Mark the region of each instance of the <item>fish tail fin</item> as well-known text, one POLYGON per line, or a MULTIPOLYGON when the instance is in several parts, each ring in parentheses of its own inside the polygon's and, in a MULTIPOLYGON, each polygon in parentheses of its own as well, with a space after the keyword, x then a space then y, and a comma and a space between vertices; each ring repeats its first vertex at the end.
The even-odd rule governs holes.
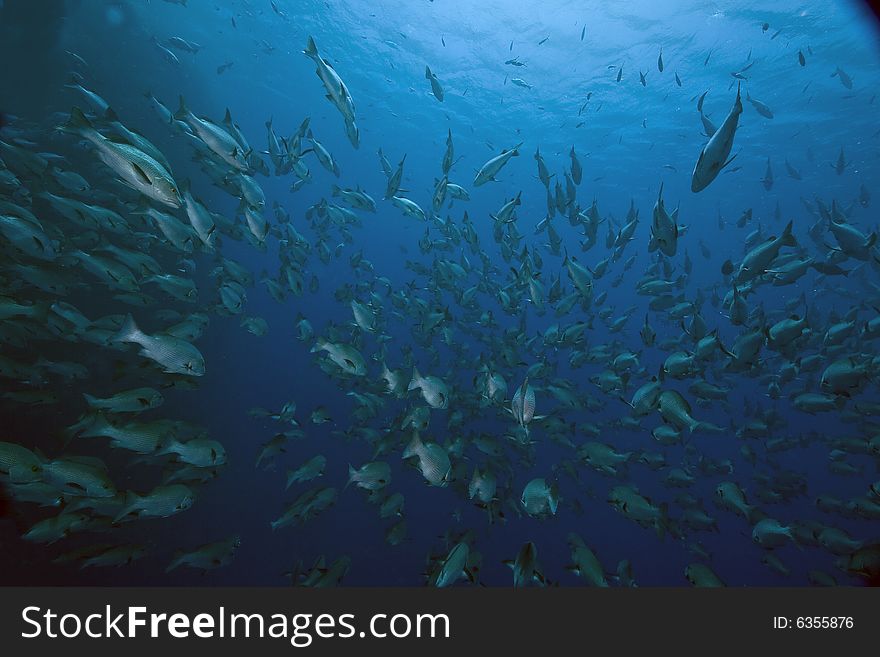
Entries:
POLYGON ((140 216, 148 215, 151 209, 149 202, 146 196, 142 194, 138 200, 134 209, 129 210, 129 214, 140 216))
POLYGON ((348 467, 348 480, 342 490, 345 491, 349 486, 356 478, 357 472, 349 462, 348 467))
POLYGON ((182 444, 175 438, 171 437, 166 444, 166 442, 162 442, 157 445, 157 451, 155 452, 155 456, 160 456, 172 454, 179 454, 181 450, 182 444))
POLYGON ((745 508, 747 520, 750 524, 754 525, 762 519, 768 516, 762 511, 762 510, 755 506, 750 505, 746 505, 745 508))
POLYGON ((138 342, 144 335, 135 322, 131 314, 128 314, 122 326, 116 334, 111 340, 113 342, 138 342))
POLYGON ((315 343, 315 345, 310 349, 310 353, 315 353, 325 348, 328 344, 326 340, 319 338, 315 343))
POLYGON ((797 242, 795 237, 792 232, 793 221, 789 221, 784 230, 781 236, 781 244, 788 246, 797 246, 797 242))
POLYGON ((166 574, 172 571, 178 567, 183 564, 183 559, 184 555, 183 551, 179 550, 175 552, 171 562, 165 570, 166 574))
POLYGON ((418 453, 418 449, 421 445, 421 441, 418 433, 414 431, 412 440, 408 444, 404 450, 402 454, 402 458, 406 459, 417 454, 418 453))
POLYGON ((181 94, 179 97, 179 105, 178 110, 174 113, 174 118, 178 120, 182 120, 189 116, 189 110, 186 105, 185 97, 181 94))
POLYGON ((664 502, 659 505, 660 518, 656 524, 655 528, 657 535, 660 540, 664 539, 666 533, 669 528, 668 504, 664 502))
POLYGON ((337 185, 335 183, 331 185, 331 196, 335 197, 339 197, 341 193, 341 188, 337 185))
POLYGON ((303 53, 313 59, 316 59, 318 56, 318 52, 316 44, 312 36, 309 36, 306 48, 303 53))
POLYGON ((425 78, 430 80, 432 76, 431 73, 429 66, 426 65, 425 72, 425 78))
POLYGON ((68 121, 57 128, 61 131, 74 134, 86 135, 95 132, 94 126, 79 107, 72 107, 68 121))
POLYGON ((113 520, 113 524, 117 523, 135 510, 141 497, 132 491, 127 491, 125 499, 125 505, 113 520))
POLYGON ((418 371, 416 366, 414 366, 412 376, 407 388, 408 391, 412 391, 421 387, 421 383, 422 377, 418 371))
POLYGON ((804 552, 804 547, 797 537, 795 533, 791 531, 790 526, 786 532, 786 534, 792 543, 799 551, 804 552))
POLYGON ((93 408, 97 405, 98 399, 94 396, 87 393, 83 393, 83 396, 88 405, 93 408))

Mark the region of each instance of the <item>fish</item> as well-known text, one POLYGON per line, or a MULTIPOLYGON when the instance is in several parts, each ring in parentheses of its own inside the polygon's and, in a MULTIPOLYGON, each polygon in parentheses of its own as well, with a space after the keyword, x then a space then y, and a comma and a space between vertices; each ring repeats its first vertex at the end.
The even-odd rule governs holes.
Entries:
POLYGON ((697 111, 702 114, 703 110, 703 105, 705 98, 705 97, 708 93, 709 90, 708 90, 704 92, 700 96, 697 103, 697 111))
POLYGON ((746 100, 751 103, 757 112, 762 116, 769 119, 773 119, 774 115, 768 106, 762 102, 752 98, 747 90, 747 96, 746 100))
POLYGON ((512 398, 511 403, 510 411, 519 426, 525 428, 536 418, 535 413, 535 394, 534 390, 529 384, 528 377, 526 377, 512 398))
POLYGON ((556 515, 558 509, 559 499, 558 488, 555 483, 548 485, 545 479, 541 478, 537 478, 528 482, 523 490, 520 501, 524 511, 529 515, 535 517, 543 517, 551 515, 556 515))
POLYGON ((179 550, 175 554, 164 572, 168 573, 180 567, 185 566, 205 572, 230 565, 234 558, 237 551, 241 544, 241 539, 239 535, 234 535, 228 538, 215 542, 203 544, 189 551, 179 550))
POLYGON ((848 162, 846 160, 843 148, 841 147, 838 158, 836 163, 832 165, 838 175, 842 175, 848 166, 848 162))
POLYGON ((576 574, 585 580, 589 585, 604 588, 609 586, 603 567, 593 551, 588 547, 580 536, 574 533, 569 533, 567 540, 571 553, 571 557, 573 565, 568 568, 576 574))
POLYGON ((190 376, 203 376, 206 370, 205 359, 201 353, 195 346, 188 342, 170 335, 158 333, 151 336, 141 331, 130 313, 112 340, 114 342, 124 342, 138 344, 141 348, 141 355, 155 362, 166 372, 172 374, 182 374, 190 376))
POLYGON ((270 522, 270 526, 274 532, 284 527, 301 525, 318 516, 335 504, 337 497, 337 490, 332 487, 315 487, 304 492, 288 506, 280 517, 270 522))
POLYGON ((835 71, 831 75, 831 77, 837 77, 840 81, 843 86, 848 89, 852 89, 853 84, 852 79, 846 72, 839 67, 836 67, 835 71))
POLYGON ((761 181, 766 191, 770 191, 773 186, 774 180, 769 158, 767 159, 767 165, 764 177, 761 181))
POLYGON ((391 469, 388 463, 379 461, 367 463, 356 469, 349 464, 349 478, 347 486, 353 483, 358 487, 370 491, 374 491, 379 490, 387 486, 391 480, 391 469))
POLYGON ((519 156, 519 148, 523 145, 520 143, 508 150, 504 150, 498 155, 489 160, 480 168, 475 177, 473 183, 474 187, 482 185, 490 181, 497 182, 495 177, 511 158, 519 156))
POLYGON ((537 582, 540 585, 545 585, 546 581, 541 571, 537 561, 537 548, 533 542, 528 541, 520 548, 515 559, 511 561, 503 562, 513 570, 513 584, 514 588, 527 586, 533 582, 537 582))
POLYGON ((340 175, 340 170, 337 162, 326 148, 318 141, 314 138, 311 130, 309 130, 307 134, 308 139, 311 141, 313 150, 319 161, 324 168, 338 178, 340 175))
POLYGON ((286 488, 290 488, 291 485, 298 482, 307 482, 323 475, 327 462, 326 456, 320 454, 310 459, 294 470, 288 470, 286 488))
POLYGON ((19 484, 26 484, 42 480, 43 464, 44 460, 32 451, 19 444, 0 441, 0 473, 12 483, 19 484))
POLYGON ((352 376, 364 376, 367 372, 365 360, 359 351, 354 347, 348 344, 342 343, 334 343, 322 338, 317 340, 311 351, 312 353, 325 352, 329 358, 339 369, 343 373, 352 376))
POLYGON ((572 179, 576 185, 580 185, 582 180, 582 168, 574 149, 573 145, 569 153, 571 161, 571 173, 572 179))
POLYGON ((713 570, 706 565, 701 563, 692 563, 685 567, 685 577, 694 587, 703 588, 716 588, 725 586, 722 580, 715 574, 713 570))
POLYGON ((537 148, 534 157, 537 163, 538 171, 538 176, 542 183, 549 189, 550 175, 539 149, 537 148))
POLYGON ((444 93, 441 84, 436 76, 426 64, 425 71, 425 78, 430 81, 432 92, 435 97, 438 101, 442 102, 444 98, 444 93))
POLYGON ((453 546, 443 560, 437 573, 429 580, 429 584, 438 588, 442 588, 450 586, 454 584, 463 577, 473 579, 473 577, 467 570, 468 560, 470 552, 469 546, 465 541, 460 541, 453 546))
POLYGON ((473 476, 468 486, 468 496, 472 501, 475 497, 479 503, 488 504, 496 499, 497 484, 497 480, 493 473, 489 471, 480 472, 478 467, 475 467, 473 476))
POLYGON ((612 487, 608 495, 608 501, 615 509, 627 518, 644 527, 649 527, 654 529, 658 537, 662 539, 669 530, 671 526, 668 514, 668 506, 666 502, 656 505, 633 488, 628 486, 620 485, 612 487))
POLYGON ((429 486, 446 487, 449 483, 452 471, 452 465, 448 454, 439 444, 422 441, 417 431, 414 431, 412 439, 407 445, 402 454, 403 459, 417 458, 418 468, 429 486))
POLYGON ((679 229, 678 225, 673 217, 667 213, 662 197, 663 183, 661 183, 656 201, 653 210, 649 251, 659 250, 667 256, 675 256, 677 249, 677 242, 679 234, 679 229))
POLYGON ((400 189, 400 185, 402 180, 404 164, 405 164, 406 154, 405 154, 399 163, 394 173, 389 176, 385 195, 385 199, 391 199, 395 197, 400 189))
POLYGON ((83 394, 88 405, 94 409, 108 411, 114 413, 136 413, 156 408, 162 405, 164 398, 159 391, 148 387, 143 387, 120 392, 106 398, 100 398, 84 393, 83 394))
POLYGON ((183 202, 176 183, 170 172, 152 157, 140 150, 128 144, 111 141, 95 129, 79 108, 73 107, 68 121, 59 128, 65 132, 75 134, 87 140, 94 145, 102 162, 115 171, 128 186, 169 207, 180 208, 183 202))
POLYGON ((202 141, 213 154, 217 156, 220 160, 234 169, 243 172, 249 171, 249 166, 247 162, 247 154, 242 151, 241 147, 229 133, 218 125, 210 121, 195 116, 187 107, 185 97, 180 94, 179 99, 179 109, 174 113, 174 118, 187 124, 195 136, 202 141))
POLYGON ((198 53, 202 46, 197 43, 188 41, 178 36, 172 36, 167 39, 166 42, 170 47, 194 54, 198 53))
POLYGON ((172 484, 170 485, 157 487, 148 493, 141 495, 131 491, 127 494, 125 504, 113 520, 117 523, 131 515, 139 517, 169 517, 185 511, 192 507, 195 498, 192 489, 182 484, 172 484))
POLYGON ((448 408, 449 402, 449 391, 447 386, 442 379, 432 375, 422 376, 416 367, 414 367, 410 381, 407 387, 407 391, 418 390, 421 392, 423 398, 428 405, 435 409, 443 409, 448 408))
POLYGON ((328 100, 335 106, 342 116, 346 125, 355 123, 355 105, 348 88, 333 67, 319 54, 317 46, 313 37, 309 35, 306 48, 302 53, 313 60, 316 65, 316 73, 324 85, 328 100))
POLYGON ((442 163, 442 169, 444 176, 448 176, 454 163, 454 147, 451 129, 449 129, 447 134, 446 147, 442 163))
POLYGON ((730 162, 734 159, 736 155, 728 159, 732 147, 739 118, 742 112, 742 104, 740 98, 740 89, 738 84, 737 95, 732 108, 719 129, 713 134, 701 151, 692 175, 691 188, 692 192, 697 193, 705 189, 730 162))

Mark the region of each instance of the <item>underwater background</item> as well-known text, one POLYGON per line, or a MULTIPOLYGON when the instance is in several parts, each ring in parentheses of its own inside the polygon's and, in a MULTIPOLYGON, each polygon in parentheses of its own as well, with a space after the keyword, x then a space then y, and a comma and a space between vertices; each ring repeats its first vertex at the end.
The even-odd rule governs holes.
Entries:
MULTIPOLYGON (((81 493, 58 481, 59 505, 20 501, 7 485, 0 520, 0 582, 7 585, 280 585, 314 582, 316 560, 351 559, 341 585, 420 586, 436 580, 456 543, 466 542, 470 555, 450 583, 510 586, 512 562, 529 541, 537 550, 534 583, 586 584, 572 568, 571 532, 581 536, 612 586, 627 584, 625 559, 638 586, 689 586, 688 566, 703 563, 726 585, 863 585, 879 561, 863 550, 879 541, 878 255, 873 246, 880 169, 876 93, 880 80, 877 19, 858 2, 694 2, 292 1, 3 2, 0 10, 3 140, 83 175, 92 189, 78 192, 52 184, 5 152, 0 156, 31 196, 3 187, 3 201, 31 209, 57 241, 56 273, 72 287, 64 296, 22 282, 12 266, 34 264, 4 231, 0 296, 31 307, 69 302, 89 318, 132 315, 149 335, 164 329, 162 310, 205 313, 211 321, 196 343, 207 368, 192 386, 176 385, 126 346, 14 329, 35 319, 2 314, 2 356, 18 363, 77 362, 89 369, 85 379, 3 372, 3 393, 51 392, 40 404, 25 395, 0 398, 0 441, 23 445, 47 462, 74 454, 100 458, 117 491, 149 492, 183 464, 172 454, 136 454, 69 431, 89 410, 82 393, 103 397, 144 384, 160 390, 165 402, 135 419, 190 421, 223 446, 226 457, 195 490, 193 507, 161 517, 114 518, 87 511, 85 527, 46 542, 23 538, 35 523, 58 514, 81 493), (105 99, 125 126, 150 140, 208 209, 235 220, 242 201, 211 181, 192 138, 157 116, 147 93, 175 112, 182 94, 193 114, 220 122, 227 110, 269 174, 256 173, 271 231, 255 245, 241 216, 212 252, 178 253, 130 213, 140 201, 79 137, 58 131, 75 105, 93 114, 75 83, 105 99), (650 431, 671 421, 654 408, 632 423, 632 394, 660 372, 670 354, 696 348, 689 331, 696 311, 729 351, 740 336, 805 312, 809 327, 788 350, 768 344, 742 369, 721 349, 661 386, 682 392, 695 418, 717 430, 682 430, 675 444, 659 444, 650 431), (152 253, 165 270, 195 281, 199 301, 186 304, 142 283, 154 303, 135 306, 63 254, 107 243, 152 253), (772 285, 770 272, 744 296, 748 318, 734 325, 724 301, 735 285, 723 270, 792 221, 797 245, 781 252, 820 261, 790 285, 772 285), (691 173, 707 138, 701 114, 720 127, 740 86, 744 97, 730 162, 704 191, 691 192, 691 173), (307 151, 308 180, 293 191, 296 173, 275 174, 265 122, 288 142, 308 116, 308 127, 339 166, 338 178, 307 151), (76 229, 39 197, 40 189, 112 208, 130 220, 131 232, 76 229), (434 487, 403 453, 413 435, 406 414, 427 407, 430 424, 419 434, 448 453, 452 470, 434 487), (305 50, 310 36, 352 95, 359 132, 357 149, 305 50), (720 483, 733 482, 751 505, 789 530, 771 550, 754 540, 755 522, 718 501, 720 483), (383 361, 409 381, 413 365, 448 385, 448 407, 432 409, 417 389, 390 395, 381 377, 383 361), (800 393, 829 394, 819 381, 827 365, 852 357, 853 389, 830 392, 831 409, 810 414, 793 404, 800 393), (337 489, 332 505, 292 527, 271 527, 297 497, 317 486, 337 489), (678 210, 677 254, 650 251, 652 212, 661 187, 667 211, 678 210), (220 296, 219 254, 253 274, 242 309, 231 311, 220 296), (366 361, 366 376, 339 374, 314 347, 321 336, 356 348, 366 361), (166 569, 176 553, 238 536, 241 545, 206 567, 166 569), (407 215, 387 199, 379 148, 395 170, 406 155, 400 191, 424 209, 426 220, 407 215), (365 191, 377 209, 325 219, 333 185, 365 191), (456 155, 447 177, 470 194, 431 211, 450 132, 456 155), (390 465, 390 483, 373 495, 349 480, 349 469, 377 460, 390 465), (674 303, 693 302, 695 309, 675 319, 638 290, 647 277, 666 282, 674 303), (280 271, 295 249, 274 208, 277 202, 301 237, 300 290, 289 288, 280 271), (563 297, 577 291, 564 254, 591 269, 593 296, 557 313, 563 297), (528 374, 536 410, 525 441, 510 403, 528 374), (498 475, 495 502, 477 506, 467 493, 475 466, 498 475), (140 545, 134 560, 82 567, 96 545, 140 545), (547 481, 553 512, 530 514, 520 497, 536 477, 547 481), (635 492, 655 509, 646 520, 608 502, 615 485, 635 492), (322 477, 285 488, 286 473, 320 453, 327 458, 322 477), (485 162, 520 143, 517 154, 484 186, 471 182, 485 162), (854 225, 865 239, 863 259, 837 242, 830 224, 854 225), (715 522, 709 531, 687 526, 681 494, 691 495, 715 522), (626 352, 637 356, 617 385, 603 392, 596 379, 626 352), (480 374, 485 363, 506 380, 506 395, 486 399, 480 374), (572 146, 584 173, 574 196, 563 200, 572 146), (375 332, 356 325, 350 300, 366 304, 379 320, 375 332), (380 519, 378 505, 390 492, 404 495, 403 515, 380 519), (727 390, 721 399, 699 400, 687 387, 701 379, 727 390), (581 446, 590 441, 610 445, 621 458, 585 460, 581 446), (499 226, 491 216, 520 192, 514 219, 499 226), (616 242, 632 204, 640 218, 630 241, 616 242), (241 325, 243 317, 263 318, 269 331, 257 336, 241 325), (546 189, 533 156, 538 148, 553 178, 546 189), (261 281, 268 276, 286 286, 280 304, 261 281), (269 417, 289 402, 299 426, 269 417), (406 537, 391 546, 385 535, 403 519, 406 537), (565 252, 548 247, 548 213, 565 252), (167 44, 171 36, 199 46, 195 54, 167 44), (424 72, 426 64, 443 87, 440 102, 424 72), (582 249, 592 209, 596 243, 582 249), (841 340, 827 338, 831 327, 850 321, 841 340), (658 336, 649 346, 640 333, 646 320, 658 336), (579 323, 568 343, 549 336, 579 323), (690 476, 683 484, 667 477, 676 468, 690 476), (255 464, 267 444, 283 447, 255 464), (315 335, 302 340, 303 318, 315 335), (368 405, 350 392, 375 395, 368 405), (546 298, 558 278, 559 298, 546 298), (472 303, 461 293, 476 285, 472 303), (315 424, 316 408, 330 420, 315 424)), ((186 211, 153 205, 187 223, 186 211)))

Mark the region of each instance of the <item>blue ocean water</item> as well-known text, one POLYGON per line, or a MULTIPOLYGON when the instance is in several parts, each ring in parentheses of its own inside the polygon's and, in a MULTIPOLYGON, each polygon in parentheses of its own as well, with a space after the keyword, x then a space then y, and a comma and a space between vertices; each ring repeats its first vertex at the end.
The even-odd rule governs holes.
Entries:
MULTIPOLYGON (((40 126, 39 150, 63 152, 85 168, 95 157, 50 127, 83 100, 64 84, 78 67, 86 87, 106 99, 126 126, 145 135, 169 158, 177 181, 188 179, 209 209, 233 217, 240 202, 212 184, 193 160, 191 143, 157 119, 143 93, 149 92, 174 111, 182 94, 193 113, 220 121, 227 108, 256 152, 266 150, 266 120, 287 137, 309 116, 311 130, 339 163, 339 180, 307 154, 312 180, 292 193, 293 176, 255 175, 267 198, 266 218, 276 200, 313 247, 302 273, 308 288, 278 304, 259 282, 248 289, 244 315, 265 318, 270 329, 265 337, 250 335, 233 316, 216 314, 215 256, 196 253, 195 281, 211 324, 198 343, 208 367, 196 390, 171 391, 152 416, 195 421, 224 446, 229 460, 216 480, 198 487, 194 507, 170 518, 145 519, 43 546, 21 541, 22 530, 50 513, 15 504, 0 525, 0 554, 22 567, 2 570, 0 582, 42 584, 285 585, 298 562, 306 570, 319 556, 352 558, 343 585, 423 586, 431 555, 444 557, 454 543, 449 534, 472 530, 471 550, 483 555, 477 580, 488 587, 512 584, 508 561, 532 540, 545 578, 564 586, 584 584, 570 566, 569 532, 580 534, 610 577, 627 558, 638 586, 687 586, 687 564, 705 563, 728 585, 808 585, 808 571, 821 570, 845 585, 862 581, 836 567, 840 557, 817 545, 785 544, 771 552, 791 570, 787 577, 767 567, 747 520, 715 504, 718 483, 734 480, 754 505, 785 524, 814 522, 838 528, 866 544, 878 540, 877 519, 818 510, 817 496, 856 500, 877 480, 878 455, 865 451, 844 456, 860 472, 842 476, 829 471, 830 438, 868 440, 878 432, 876 419, 853 410, 857 402, 878 402, 876 372, 835 411, 812 415, 796 410, 789 396, 817 387, 823 368, 845 353, 871 364, 878 344, 861 330, 877 313, 877 262, 830 256, 836 243, 827 228, 817 243, 807 233, 820 219, 816 201, 846 209, 847 221, 867 235, 877 229, 875 203, 858 201, 878 190, 877 21, 861 3, 633 2, 401 2, 309 1, 56 3, 57 18, 11 14, 17 3, 5 1, 2 29, 20 34, 41 25, 33 60, 22 57, 7 75, 5 112, 40 126), (746 298, 751 311, 762 307, 768 327, 808 300, 814 338, 790 359, 764 346, 761 361, 748 373, 730 372, 718 353, 707 377, 732 389, 726 401, 692 406, 695 418, 725 428, 721 433, 694 433, 685 445, 659 446, 649 431, 664 422, 656 411, 633 430, 616 423, 631 411, 621 400, 658 372, 671 350, 643 344, 638 334, 647 312, 659 339, 692 348, 678 321, 652 310, 636 285, 658 256, 648 250, 652 210, 661 184, 668 211, 679 207, 680 238, 671 281, 683 274, 685 253, 694 267, 675 294, 704 299, 701 316, 729 348, 746 328, 732 325, 728 309, 709 301, 732 290, 720 267, 728 259, 739 266, 748 234, 778 235, 789 220, 803 253, 852 271, 846 276, 823 276, 813 269, 789 287, 762 286, 746 298), (480 434, 494 438, 511 461, 509 477, 497 467, 505 517, 491 522, 458 485, 432 487, 400 457, 411 433, 400 428, 401 413, 421 403, 417 391, 400 400, 387 395, 376 417, 360 423, 351 392, 377 388, 380 346, 390 367, 402 367, 409 352, 422 373, 442 377, 452 390, 449 409, 431 411, 426 437, 440 444, 463 438, 466 477, 490 460, 471 443, 480 434), (581 232, 562 214, 552 220, 567 251, 591 268, 613 254, 604 241, 610 224, 619 229, 632 202, 641 215, 633 240, 593 285, 605 302, 558 315, 539 310, 508 271, 519 268, 521 247, 540 253, 545 290, 557 276, 573 291, 562 260, 534 228, 547 214, 546 193, 532 156, 538 148, 562 186, 572 145, 584 169, 576 203, 585 213, 595 199, 602 220, 596 245, 583 253, 581 232), (663 453, 667 466, 655 471, 634 459, 617 478, 599 473, 535 422, 530 451, 517 450, 505 437, 513 420, 500 408, 479 406, 476 363, 507 339, 519 362, 500 367, 511 397, 532 365, 543 360, 552 374, 534 381, 537 413, 561 419, 574 446, 595 439, 622 451, 663 453), (384 538, 396 519, 381 519, 363 490, 348 485, 348 468, 373 460, 374 449, 351 428, 360 425, 401 434, 397 446, 381 459, 392 466, 390 491, 404 494, 407 540, 393 547, 384 538), (611 507, 608 491, 625 484, 681 517, 675 496, 688 491, 717 522, 718 531, 659 536, 611 507), (571 366, 572 347, 525 341, 579 321, 588 323, 581 349, 607 344, 637 352, 640 366, 623 392, 603 393, 590 379, 609 367, 607 361, 571 366), (376 152, 380 147, 394 168, 406 154, 403 190, 428 212, 450 130, 457 159, 448 178, 469 190, 470 201, 446 202, 437 217, 422 223, 382 199, 387 184, 376 152), (741 81, 744 107, 733 146, 734 160, 704 192, 691 192, 691 171, 706 140, 696 103, 704 91, 703 112, 719 126, 732 105, 741 81), (357 338, 369 372, 364 380, 341 380, 324 373, 294 327, 301 315, 323 336, 330 324, 357 338), (379 207, 325 245, 333 255, 328 265, 316 257, 320 238, 308 219, 333 185, 363 189, 379 207), (433 296, 431 275, 418 274, 408 263, 464 262, 474 265, 459 289, 481 284, 476 302, 498 322, 488 329, 458 304, 454 286, 433 296), (354 149, 310 59, 302 53, 310 36, 348 87, 356 109, 361 145, 354 149), (53 564, 54 557, 92 542, 146 542, 147 557, 116 569, 53 564), (238 534, 242 542, 231 564, 206 573, 182 568, 164 574, 173 553, 238 534), (285 427, 247 413, 255 406, 277 411, 292 400, 305 437, 290 441, 269 469, 253 467, 262 446, 285 427), (270 524, 302 492, 315 484, 339 489, 334 506, 300 526, 272 531, 270 524), (360 334, 341 288, 358 284, 381 296, 386 340, 360 334), (412 314, 396 309, 377 277, 387 277, 393 291, 449 311, 450 345, 439 331, 422 334, 412 314), (525 484, 535 477, 558 480, 560 505, 554 517, 537 519, 513 510, 525 484), (512 260, 503 259, 490 216, 521 191, 515 226, 522 237, 512 260), (467 211, 491 270, 482 284, 480 257, 463 242, 442 248, 443 220, 461 229, 467 211), (797 472, 804 492, 776 503, 757 501, 763 477, 797 472), (768 382, 787 361, 821 353, 820 371, 800 371, 776 400, 768 397, 768 382), (859 326, 842 351, 824 350, 822 334, 855 306, 859 326), (328 457, 323 478, 285 490, 285 472, 319 453, 328 457), (522 143, 496 181, 475 188, 472 178, 487 159, 522 143), (554 378, 570 381, 584 408, 566 408, 545 387, 554 378), (177 63, 169 62, 154 42, 177 36, 202 46, 196 54, 176 51, 177 63), (687 467, 696 480, 683 490, 663 485, 668 470, 687 467), (495 292, 506 285, 520 292, 517 311, 505 312, 495 292), (737 435, 749 422, 773 417, 777 422, 753 439, 737 435), (731 462, 730 473, 701 473, 697 458, 731 462), (439 103, 423 71, 428 64, 441 82, 445 97, 439 103), (317 426, 308 419, 315 408, 326 408, 332 421, 317 426), (760 115, 745 93, 772 109, 773 119, 760 115), (611 333, 609 321, 629 312, 623 331, 611 333), (355 270, 350 260, 361 255, 373 268, 355 270), (769 190, 762 183, 769 160, 775 179, 769 190), (758 456, 749 464, 739 449, 747 443, 758 456), (803 439, 777 452, 772 440, 803 439), (840 175, 834 169, 842 148, 848 165, 840 175), (463 423, 447 426, 454 411, 464 412, 463 423), (736 221, 749 208, 753 218, 741 228, 736 221), (597 437, 582 431, 586 422, 600 428, 597 437), (68 50, 88 63, 77 67, 68 50), (560 465, 574 463, 575 478, 560 465)), ((53 437, 85 410, 77 388, 52 407, 27 408, 3 401, 4 437, 58 456, 53 437)), ((118 489, 148 490, 158 482, 156 465, 126 457, 98 442, 75 447, 105 460, 118 489)), ((222 254, 259 276, 279 272, 279 241, 270 236, 265 251, 223 237, 222 254)), ((88 315, 132 312, 149 332, 161 329, 152 311, 117 305, 100 293, 76 303, 88 315)), ((106 395, 114 391, 110 358, 93 368, 90 384, 106 395)), ((69 345, 34 345, 28 355, 76 359, 69 345)), ((696 376, 663 384, 685 394, 696 376)))

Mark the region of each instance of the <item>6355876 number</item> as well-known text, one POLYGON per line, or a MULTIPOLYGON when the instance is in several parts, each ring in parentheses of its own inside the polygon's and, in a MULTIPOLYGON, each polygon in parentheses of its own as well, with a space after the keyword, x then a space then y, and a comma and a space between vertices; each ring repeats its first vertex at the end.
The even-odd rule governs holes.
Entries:
POLYGON ((777 616, 773 618, 773 625, 774 629, 850 629, 854 628, 854 621, 852 617, 842 616, 817 616, 797 617, 793 619, 782 616, 777 616))

